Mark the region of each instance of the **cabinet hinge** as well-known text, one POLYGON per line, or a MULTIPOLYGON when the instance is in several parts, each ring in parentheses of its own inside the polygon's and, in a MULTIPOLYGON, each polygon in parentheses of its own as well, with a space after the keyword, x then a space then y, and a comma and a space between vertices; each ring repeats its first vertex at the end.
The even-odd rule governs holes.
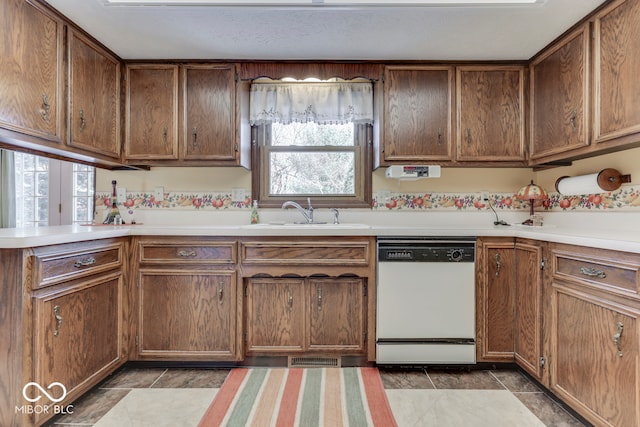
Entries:
POLYGON ((381 152, 384 153, 385 151, 385 146, 383 142, 381 145, 381 152))
POLYGON ((543 356, 541 356, 540 359, 540 367, 544 369, 546 365, 546 358, 543 356))
POLYGON ((234 151, 237 152, 238 152, 239 148, 237 143, 234 143, 234 151))
POLYGON ((367 284, 364 284, 363 289, 363 294, 366 298, 368 295, 368 289, 367 284))
POLYGON ((541 260, 540 267, 541 270, 545 270, 546 266, 546 259, 544 256, 541 260))
POLYGON ((239 78, 239 76, 237 72, 234 74, 234 78, 235 82, 238 82, 239 78))
POLYGON ((248 297, 248 285, 245 284, 244 289, 244 296, 247 297, 248 297))

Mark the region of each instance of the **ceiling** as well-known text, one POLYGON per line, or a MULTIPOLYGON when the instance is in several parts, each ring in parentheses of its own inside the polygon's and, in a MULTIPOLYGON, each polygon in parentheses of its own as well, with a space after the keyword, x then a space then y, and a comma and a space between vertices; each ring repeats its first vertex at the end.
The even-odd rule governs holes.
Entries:
POLYGON ((51 5, 124 59, 165 59, 308 60, 527 60, 606 0, 542 0, 532 5, 448 6, 408 6, 342 7, 323 5, 266 7, 250 6, 108 6, 103 0, 45 0, 51 5))

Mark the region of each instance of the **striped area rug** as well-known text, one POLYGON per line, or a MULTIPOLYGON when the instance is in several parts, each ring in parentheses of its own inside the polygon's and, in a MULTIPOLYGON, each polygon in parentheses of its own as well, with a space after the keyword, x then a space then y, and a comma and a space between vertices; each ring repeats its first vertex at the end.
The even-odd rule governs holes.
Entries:
POLYGON ((377 368, 256 368, 252 369, 233 369, 200 422, 199 427, 230 426, 228 427, 265 426, 286 427, 290 426, 311 427, 319 426, 332 427, 363 427, 367 426, 392 427, 397 426, 391 411, 377 368))

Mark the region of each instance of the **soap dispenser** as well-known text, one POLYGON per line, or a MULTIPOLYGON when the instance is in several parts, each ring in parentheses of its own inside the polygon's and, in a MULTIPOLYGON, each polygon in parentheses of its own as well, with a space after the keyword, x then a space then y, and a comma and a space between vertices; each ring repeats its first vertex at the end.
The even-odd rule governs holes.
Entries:
POLYGON ((253 224, 257 224, 260 222, 258 208, 258 202, 259 201, 255 200, 253 202, 250 219, 250 223, 253 224))

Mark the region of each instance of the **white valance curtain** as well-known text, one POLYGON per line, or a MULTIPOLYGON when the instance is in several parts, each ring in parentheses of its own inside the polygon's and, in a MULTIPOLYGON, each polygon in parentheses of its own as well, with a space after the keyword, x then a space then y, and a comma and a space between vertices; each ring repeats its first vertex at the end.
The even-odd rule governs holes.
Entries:
POLYGON ((250 101, 250 125, 270 124, 275 122, 287 124, 293 122, 315 122, 319 124, 342 124, 351 122, 369 124, 373 123, 373 91, 371 82, 313 82, 259 83, 255 82, 251 84, 250 101))

